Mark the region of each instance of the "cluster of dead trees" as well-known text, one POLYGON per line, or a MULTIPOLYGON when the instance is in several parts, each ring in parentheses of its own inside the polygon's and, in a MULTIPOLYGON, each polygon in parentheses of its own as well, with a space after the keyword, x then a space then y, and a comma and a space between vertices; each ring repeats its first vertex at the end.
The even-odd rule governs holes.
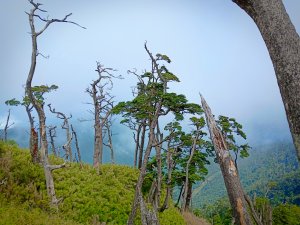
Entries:
MULTIPOLYGON (((95 132, 93 166, 97 167, 102 163, 103 149, 104 144, 111 150, 112 163, 114 159, 111 125, 113 114, 122 113, 125 119, 121 122, 133 130, 135 143, 134 164, 140 171, 128 224, 133 224, 137 209, 140 208, 142 224, 159 224, 158 212, 167 209, 170 201, 174 184, 172 179, 176 165, 180 165, 179 157, 186 151, 185 160, 180 167, 183 171, 180 182, 182 189, 180 194, 182 211, 188 210, 192 187, 192 173, 196 174, 194 170, 204 167, 208 147, 206 142, 202 139, 205 134, 202 130, 206 121, 200 116, 204 111, 210 136, 217 161, 220 165, 236 224, 261 224, 261 220, 257 215, 241 185, 236 161, 231 157, 232 141, 216 122, 206 101, 201 96, 202 108, 196 104, 188 103, 184 96, 168 92, 168 86, 170 82, 179 82, 178 78, 168 70, 165 64, 172 61, 165 55, 159 54, 153 55, 145 43, 145 49, 151 61, 151 70, 138 75, 136 70, 128 72, 137 77, 138 81, 137 87, 133 91, 134 97, 133 101, 123 102, 114 106, 114 99, 110 91, 113 85, 112 79, 121 77, 113 75, 114 70, 97 63, 96 71, 98 76, 86 90, 92 99, 95 132), (192 119, 194 129, 189 135, 183 134, 178 124, 185 114, 199 115, 192 119), (176 119, 162 129, 161 118, 172 113, 176 119), (147 194, 143 192, 145 177, 151 175, 151 184, 147 194), (163 185, 168 189, 165 199, 160 199, 163 185), (152 204, 152 209, 148 208, 146 203, 152 204), (109 142, 104 143, 105 136, 109 142), (195 155, 200 158, 196 162, 195 155), (154 149, 154 155, 151 154, 154 149)), ((299 159, 300 159, 300 60, 300 39, 286 12, 282 0, 234 0, 256 23, 264 39, 273 63, 292 135, 299 159)), ((46 126, 46 120, 44 94, 57 89, 55 85, 50 86, 44 85, 36 86, 32 85, 39 53, 37 41, 39 36, 51 25, 55 23, 70 23, 85 28, 70 20, 71 13, 60 19, 51 19, 40 16, 47 11, 41 8, 42 4, 29 0, 33 8, 27 13, 31 30, 32 50, 31 63, 25 87, 25 96, 22 101, 10 100, 6 103, 13 105, 23 105, 26 110, 30 124, 30 150, 33 162, 42 164, 44 170, 48 194, 51 199, 51 204, 57 206, 60 200, 56 198, 52 171, 66 165, 51 165, 48 158, 48 136, 50 139, 51 149, 54 154, 59 155, 55 146, 56 126, 46 126), (35 19, 45 23, 41 30, 36 29, 35 19), (38 117, 38 129, 36 129, 32 113, 33 109, 38 117)), ((48 103, 49 111, 63 121, 62 129, 66 131, 66 143, 62 146, 65 160, 74 161, 71 145, 72 139, 76 140, 77 160, 81 161, 76 132, 69 122, 70 117, 56 110, 48 103)), ((7 139, 7 131, 11 124, 9 124, 10 110, 4 131, 4 139, 7 139)))

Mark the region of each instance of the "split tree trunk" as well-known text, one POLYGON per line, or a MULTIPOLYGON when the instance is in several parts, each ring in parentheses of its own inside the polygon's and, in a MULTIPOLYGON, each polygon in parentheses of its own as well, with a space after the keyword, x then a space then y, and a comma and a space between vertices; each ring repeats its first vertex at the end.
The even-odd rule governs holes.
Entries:
POLYGON ((205 113, 208 126, 210 134, 214 147, 216 154, 217 159, 221 169, 230 202, 233 211, 233 215, 235 219, 235 223, 238 225, 253 225, 251 218, 247 210, 247 203, 244 197, 244 192, 241 185, 238 173, 233 160, 230 155, 226 141, 221 132, 218 128, 216 124, 215 120, 211 112, 211 110, 204 99, 201 95, 201 102, 205 113))
POLYGON ((300 160, 300 39, 284 7, 282 0, 233 0, 236 4, 246 12, 254 21, 259 29, 268 49, 276 75, 281 94, 294 143, 297 152, 298 160, 300 160))

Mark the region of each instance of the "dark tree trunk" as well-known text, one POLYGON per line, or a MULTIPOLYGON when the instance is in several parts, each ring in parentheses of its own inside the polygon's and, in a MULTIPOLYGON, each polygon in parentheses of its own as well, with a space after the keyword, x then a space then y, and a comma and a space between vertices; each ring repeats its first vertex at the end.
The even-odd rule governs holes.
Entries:
POLYGON ((140 169, 142 165, 143 160, 144 148, 145 142, 146 126, 145 121, 143 121, 142 130, 141 138, 141 142, 139 146, 139 153, 138 168, 140 169))
POLYGON ((80 150, 78 142, 77 134, 74 129, 71 123, 71 128, 73 136, 74 136, 76 149, 77 151, 78 161, 81 165, 82 167, 82 162, 80 150))
POLYGON ((186 177, 184 185, 184 192, 182 205, 181 210, 181 212, 185 211, 189 209, 189 203, 191 196, 191 191, 192 185, 190 181, 189 180, 189 169, 194 153, 196 149, 197 140, 199 139, 200 133, 198 129, 195 137, 193 137, 193 142, 192 149, 191 149, 189 158, 187 162, 186 169, 186 177))
POLYGON ((167 157, 167 173, 167 187, 165 199, 163 204, 160 210, 162 212, 169 207, 169 201, 171 197, 172 187, 171 181, 172 177, 172 172, 174 165, 173 160, 173 156, 174 150, 170 148, 170 144, 168 144, 167 157))
POLYGON ((57 156, 57 154, 55 146, 54 137, 56 137, 56 126, 52 127, 49 127, 48 130, 49 135, 50 139, 51 149, 54 155, 57 156))
POLYGON ((137 167, 138 156, 140 143, 140 136, 142 125, 143 124, 138 124, 138 127, 136 131, 136 135, 134 132, 134 137, 136 145, 135 147, 134 162, 134 167, 137 167))
POLYGON ((226 141, 221 132, 218 128, 216 124, 215 120, 211 112, 211 110, 204 99, 201 95, 201 102, 206 116, 206 120, 209 128, 210 136, 212 140, 216 154, 217 159, 221 169, 230 202, 233 211, 233 215, 235 219, 235 223, 238 225, 251 225, 253 224, 247 208, 247 203, 244 197, 244 192, 241 185, 238 173, 233 160, 230 155, 226 141))
POLYGON ((184 211, 189 211, 192 198, 192 183, 190 182, 187 187, 186 198, 184 209, 184 211))
POLYGON ((241 8, 253 19, 261 33, 266 45, 273 64, 285 109, 290 128, 297 153, 298 159, 300 161, 300 79, 300 39, 289 17, 281 0, 232 0, 241 8))
POLYGON ((8 111, 8 114, 5 127, 4 128, 4 141, 7 141, 7 131, 9 127, 10 113, 10 108, 8 111))
MULTIPOLYGON (((139 200, 139 193, 141 193, 141 190, 145 175, 146 175, 146 166, 148 162, 151 151, 154 138, 154 127, 151 129, 150 130, 149 141, 146 149, 144 158, 143 163, 140 169, 140 172, 136 186, 135 195, 134 200, 132 204, 132 208, 131 213, 128 220, 127 225, 131 225, 135 224, 133 222, 135 217, 138 204, 139 200)), ((156 124, 155 125, 156 127, 156 124)))
POLYGON ((30 151, 32 159, 33 162, 36 163, 40 162, 40 160, 38 152, 38 134, 33 127, 32 129, 31 127, 30 144, 30 151))

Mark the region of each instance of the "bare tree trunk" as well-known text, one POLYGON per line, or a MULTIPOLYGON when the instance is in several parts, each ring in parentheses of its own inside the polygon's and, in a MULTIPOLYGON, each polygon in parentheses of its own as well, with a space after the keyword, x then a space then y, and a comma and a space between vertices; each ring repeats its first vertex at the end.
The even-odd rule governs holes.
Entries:
POLYGON ((247 195, 245 193, 244 197, 245 195, 245 199, 247 202, 251 211, 251 213, 257 225, 264 225, 261 220, 260 220, 258 215, 252 202, 251 198, 247 195))
POLYGON ((30 123, 29 138, 29 147, 31 155, 32 161, 33 163, 37 163, 39 162, 38 151, 38 134, 35 130, 34 125, 34 118, 31 114, 31 112, 33 108, 33 106, 26 105, 25 107, 28 117, 30 123))
POLYGON ((167 172, 168 170, 167 179, 167 187, 165 199, 163 204, 160 210, 162 212, 169 207, 169 201, 171 197, 171 187, 172 189, 171 182, 172 177, 173 163, 173 150, 171 150, 169 145, 168 143, 167 158, 167 172))
MULTIPOLYGON (((196 144, 198 139, 200 135, 199 131, 197 131, 196 135, 193 139, 193 143, 189 158, 187 162, 186 169, 186 177, 184 185, 184 193, 182 205, 181 210, 181 212, 188 210, 189 206, 189 203, 187 201, 189 190, 188 190, 190 182, 189 181, 189 168, 196 149, 196 144)), ((189 197, 191 197, 190 195, 189 197)))
POLYGON ((134 220, 136 213, 137 208, 139 200, 139 193, 141 193, 141 189, 146 173, 146 166, 148 162, 154 140, 154 131, 156 124, 156 122, 153 122, 151 127, 150 129, 149 140, 145 153, 143 163, 140 169, 140 172, 136 186, 135 195, 134 200, 132 204, 132 209, 127 222, 127 225, 133 225, 134 220))
POLYGON ((216 154, 217 159, 221 169, 230 202, 232 207, 233 213, 234 218, 237 225, 251 225, 253 224, 247 208, 247 203, 244 197, 244 193, 234 162, 231 157, 228 148, 226 141, 221 132, 218 128, 216 124, 215 120, 211 112, 211 110, 204 99, 201 95, 201 102, 206 116, 206 120, 209 128, 210 136, 212 140, 216 154))
POLYGON ((133 136, 134 135, 135 144, 136 142, 134 157, 134 167, 137 167, 138 156, 140 144, 140 136, 142 125, 143 124, 138 124, 138 128, 136 130, 136 135, 134 132, 133 136))
POLYGON ((232 0, 241 8, 253 19, 261 33, 266 45, 273 64, 285 109, 290 128, 297 153, 298 159, 300 161, 300 92, 299 94, 300 86, 300 39, 285 9, 282 0, 232 0))
POLYGON ((72 153, 71 144, 72 136, 70 130, 69 120, 72 116, 71 114, 70 117, 67 117, 64 113, 60 112, 58 112, 53 108, 52 110, 51 105, 52 104, 48 104, 49 110, 53 113, 57 115, 57 118, 62 119, 63 121, 62 129, 65 129, 66 131, 66 136, 67 138, 66 143, 67 144, 63 145, 63 149, 65 150, 66 154, 66 159, 70 161, 72 161, 72 153))
POLYGON ((93 115, 94 113, 94 132, 95 130, 94 145, 93 166, 97 167, 102 164, 103 150, 103 130, 108 119, 111 114, 111 112, 113 105, 113 96, 106 92, 105 87, 110 84, 112 86, 108 90, 111 90, 113 84, 111 78, 117 78, 121 79, 121 77, 116 77, 112 75, 110 71, 115 71, 110 68, 105 68, 97 61, 97 69, 94 71, 98 72, 98 79, 94 81, 91 85, 90 83, 91 89, 87 87, 86 92, 89 93, 93 100, 94 110, 93 115))
POLYGON ((38 143, 39 139, 38 136, 38 132, 36 132, 34 128, 31 128, 31 133, 30 137, 31 135, 30 142, 30 148, 32 149, 30 149, 32 160, 35 164, 36 163, 40 162, 40 158, 38 152, 39 154, 38 147, 38 143))
POLYGON ((153 213, 153 211, 148 209, 144 201, 142 194, 140 192, 139 197, 140 209, 141 213, 141 217, 142 225, 159 225, 158 219, 155 210, 153 213))
POLYGON ((163 139, 163 133, 161 133, 159 127, 159 123, 157 123, 157 129, 155 141, 156 143, 160 143, 155 145, 156 154, 157 170, 157 180, 156 178, 157 184, 157 190, 155 194, 154 209, 157 211, 160 206, 160 201, 162 182, 162 168, 161 151, 163 139))
POLYGON ((143 160, 144 148, 145 143, 146 129, 146 125, 144 120, 142 126, 141 142, 139 146, 139 155, 138 168, 140 169, 142 165, 143 160))
POLYGON ((189 211, 192 199, 192 184, 193 183, 189 182, 187 189, 186 199, 184 209, 185 211, 189 211))
POLYGON ((82 165, 81 155, 80 150, 78 143, 77 134, 74 129, 71 123, 71 128, 73 136, 74 136, 76 149, 77 150, 78 160, 81 165, 82 165))
POLYGON ((102 164, 102 158, 103 146, 102 131, 102 127, 101 129, 100 124, 95 123, 95 131, 94 148, 93 165, 95 168, 102 164))
POLYGON ((10 126, 11 126, 15 123, 9 124, 10 116, 10 108, 8 111, 8 114, 5 127, 4 128, 4 141, 7 141, 7 132, 10 126))
POLYGON ((54 141, 54 137, 56 137, 56 126, 52 126, 54 127, 50 127, 48 128, 49 138, 50 136, 51 149, 54 155, 57 156, 57 154, 54 141))
POLYGON ((106 131, 108 136, 108 143, 102 143, 110 149, 111 163, 114 164, 115 164, 115 160, 114 153, 113 145, 112 136, 113 134, 111 130, 112 123, 111 120, 111 115, 107 120, 105 124, 106 131))

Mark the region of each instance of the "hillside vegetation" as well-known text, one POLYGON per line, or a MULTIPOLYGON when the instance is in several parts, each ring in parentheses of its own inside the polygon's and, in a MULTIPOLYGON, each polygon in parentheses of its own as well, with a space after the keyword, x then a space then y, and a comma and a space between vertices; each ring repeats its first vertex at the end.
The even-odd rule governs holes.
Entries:
MULTIPOLYGON (((293 144, 291 143, 277 143, 258 147, 251 149, 249 158, 242 159, 238 159, 238 166, 242 184, 246 192, 253 196, 254 192, 258 196, 265 196, 271 199, 272 204, 287 202, 300 205, 300 172, 299 163, 297 160, 293 144)), ((222 175, 218 164, 213 162, 208 167, 209 172, 205 181, 196 185, 193 194, 193 208, 201 207, 208 204, 213 204, 218 200, 227 195, 222 175)))
MULTIPOLYGON (((80 164, 72 163, 67 163, 66 168, 59 169, 54 171, 55 186, 57 195, 61 200, 58 210, 49 207, 49 202, 45 186, 45 180, 42 168, 38 165, 33 164, 28 150, 20 149, 16 144, 0 142, 0 210, 1 224, 100 224, 104 222, 107 224, 126 224, 134 193, 134 189, 139 171, 127 166, 115 165, 102 165, 98 171, 85 163, 81 168, 80 164)), ((186 224, 177 209, 172 206, 159 215, 161 224, 186 224)), ((50 157, 53 164, 63 163, 61 159, 50 157)), ((137 224, 139 224, 139 218, 136 218, 137 224)))

